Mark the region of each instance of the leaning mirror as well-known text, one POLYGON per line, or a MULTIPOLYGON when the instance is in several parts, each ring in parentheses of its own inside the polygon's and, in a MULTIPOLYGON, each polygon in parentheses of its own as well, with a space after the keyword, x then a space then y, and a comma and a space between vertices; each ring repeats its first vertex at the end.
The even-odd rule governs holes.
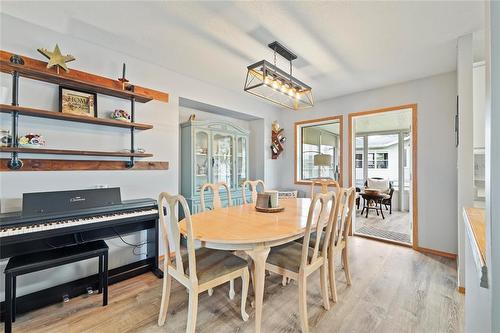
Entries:
POLYGON ((342 185, 342 158, 343 136, 342 115, 318 119, 301 121, 295 123, 295 183, 300 184, 308 184, 314 179, 333 179, 337 181, 342 185))

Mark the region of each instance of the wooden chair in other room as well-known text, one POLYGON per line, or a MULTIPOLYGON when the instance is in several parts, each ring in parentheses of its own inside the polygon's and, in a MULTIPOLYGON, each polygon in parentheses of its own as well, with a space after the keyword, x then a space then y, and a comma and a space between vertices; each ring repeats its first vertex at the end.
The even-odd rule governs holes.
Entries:
MULTIPOLYGON (((200 204, 202 212, 208 209, 206 205, 205 198, 205 191, 207 188, 211 189, 212 195, 212 210, 222 208, 222 202, 220 194, 220 189, 221 187, 225 188, 227 195, 227 207, 232 206, 231 192, 228 186, 225 182, 219 182, 214 184, 208 183, 203 184, 200 190, 201 204, 200 204)), ((232 301, 235 295, 234 286, 234 280, 230 280, 230 285, 229 296, 232 301)), ((213 293, 213 289, 210 288, 208 291, 210 297, 213 293)))
POLYGON ((173 196, 165 192, 159 195, 158 204, 162 237, 165 254, 175 251, 175 263, 171 262, 169 255, 165 255, 163 273, 164 271, 161 306, 159 312, 158 325, 163 326, 166 320, 171 287, 171 278, 174 278, 188 289, 189 295, 188 318, 186 332, 195 333, 198 301, 198 294, 241 276, 242 283, 241 316, 244 321, 249 320, 245 309, 249 283, 249 273, 246 261, 229 252, 204 248, 195 249, 193 239, 193 231, 190 212, 185 198, 180 195, 173 196), (175 212, 177 202, 184 212, 187 231, 187 253, 181 256, 181 245, 180 240, 181 236, 175 212), (170 247, 169 239, 174 240, 174 246, 170 247), (169 215, 169 219, 166 218, 165 214, 169 215))
POLYGON ((243 182, 242 187, 242 192, 243 204, 246 204, 250 202, 247 201, 246 192, 246 186, 249 185, 251 193, 250 203, 254 203, 256 202, 257 196, 258 193, 257 188, 259 184, 262 186, 263 191, 265 186, 263 180, 259 180, 251 181, 248 180, 243 182))
POLYGON ((329 310, 330 306, 328 292, 328 264, 327 260, 328 246, 334 219, 335 193, 330 192, 325 194, 316 194, 313 199, 309 209, 303 244, 292 242, 271 249, 266 265, 267 270, 294 280, 298 281, 299 287, 299 306, 302 332, 308 332, 307 297, 307 277, 320 268, 320 282, 324 308, 329 310), (313 247, 309 247, 310 239, 312 229, 318 236, 313 247), (326 223, 325 238, 322 248, 319 241, 321 237, 326 223), (317 204, 321 205, 317 211, 317 204))
POLYGON ((338 195, 340 191, 340 186, 338 182, 332 179, 315 179, 311 181, 311 200, 314 196, 316 187, 321 187, 321 189, 320 193, 324 194, 328 192, 329 187, 334 187, 334 191, 336 195, 338 195))

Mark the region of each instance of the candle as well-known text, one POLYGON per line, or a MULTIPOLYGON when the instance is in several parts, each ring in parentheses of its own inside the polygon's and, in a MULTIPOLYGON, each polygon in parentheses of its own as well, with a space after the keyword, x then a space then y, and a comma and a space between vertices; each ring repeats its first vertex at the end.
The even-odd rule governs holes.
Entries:
POLYGON ((124 62, 123 65, 123 69, 122 78, 125 79, 126 68, 126 64, 124 62))

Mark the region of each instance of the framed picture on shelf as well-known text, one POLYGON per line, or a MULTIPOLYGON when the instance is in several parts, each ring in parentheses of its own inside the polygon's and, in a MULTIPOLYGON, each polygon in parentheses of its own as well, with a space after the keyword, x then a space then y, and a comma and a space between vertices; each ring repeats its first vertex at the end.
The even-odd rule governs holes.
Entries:
POLYGON ((63 113, 68 113, 76 115, 92 117, 97 117, 97 94, 92 92, 80 91, 60 86, 59 85, 59 111, 63 113))

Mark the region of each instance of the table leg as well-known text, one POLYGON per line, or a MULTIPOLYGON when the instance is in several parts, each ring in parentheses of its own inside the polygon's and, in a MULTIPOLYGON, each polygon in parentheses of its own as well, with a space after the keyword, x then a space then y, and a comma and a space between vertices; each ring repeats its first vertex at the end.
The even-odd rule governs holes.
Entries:
POLYGON ((382 200, 379 201, 380 211, 383 219, 385 219, 384 212, 383 214, 382 200))
POLYGON ((262 313, 263 298, 264 294, 265 272, 265 266, 266 262, 270 249, 269 247, 258 247, 254 249, 245 252, 252 258, 253 264, 253 272, 254 276, 253 281, 254 285, 255 309, 255 332, 260 333, 261 329, 262 313))

